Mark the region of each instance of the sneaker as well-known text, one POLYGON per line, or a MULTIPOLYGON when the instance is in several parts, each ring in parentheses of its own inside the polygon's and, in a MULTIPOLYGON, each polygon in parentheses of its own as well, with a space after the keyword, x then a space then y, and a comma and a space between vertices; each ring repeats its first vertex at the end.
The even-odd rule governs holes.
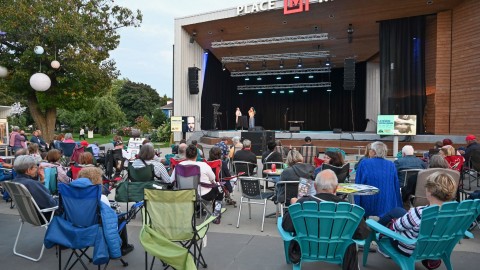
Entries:
POLYGON ((121 248, 122 257, 123 256, 124 256, 134 250, 134 246, 131 244, 127 244, 126 246, 121 248))
POLYGON ((213 220, 213 223, 216 224, 220 224, 221 220, 221 216, 217 216, 215 220, 213 220))
POLYGON ((379 246, 377 249, 377 252, 382 255, 386 258, 390 258, 389 254, 388 256, 384 251, 383 252, 379 246))

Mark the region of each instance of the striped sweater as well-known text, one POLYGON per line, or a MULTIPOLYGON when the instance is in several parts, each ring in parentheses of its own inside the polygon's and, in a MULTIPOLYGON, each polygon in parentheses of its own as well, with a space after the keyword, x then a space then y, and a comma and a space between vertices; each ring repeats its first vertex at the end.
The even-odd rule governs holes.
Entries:
MULTIPOLYGON (((419 233, 422 214, 423 209, 427 206, 422 206, 420 207, 411 208, 405 215, 400 218, 396 220, 393 226, 394 231, 395 231, 406 237, 410 239, 416 239, 419 233)), ((408 254, 412 254, 414 249, 415 249, 415 245, 409 245, 399 242, 398 248, 402 251, 408 254)))

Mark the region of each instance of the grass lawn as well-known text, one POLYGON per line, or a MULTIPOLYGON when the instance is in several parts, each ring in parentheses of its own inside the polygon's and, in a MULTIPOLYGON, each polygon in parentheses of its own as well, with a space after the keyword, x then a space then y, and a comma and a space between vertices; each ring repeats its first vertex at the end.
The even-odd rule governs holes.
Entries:
MULTIPOLYGON (((113 134, 105 136, 104 136, 100 134, 94 134, 94 138, 92 139, 87 138, 86 141, 88 141, 90 143, 96 142, 100 145, 102 144, 111 143, 115 135, 113 134)), ((169 146, 169 142, 160 142, 162 143, 155 142, 154 145, 156 147, 167 147, 169 146)), ((124 144, 127 145, 130 138, 128 137, 123 137, 124 144)), ((73 134, 75 140, 78 140, 78 134, 73 134)))

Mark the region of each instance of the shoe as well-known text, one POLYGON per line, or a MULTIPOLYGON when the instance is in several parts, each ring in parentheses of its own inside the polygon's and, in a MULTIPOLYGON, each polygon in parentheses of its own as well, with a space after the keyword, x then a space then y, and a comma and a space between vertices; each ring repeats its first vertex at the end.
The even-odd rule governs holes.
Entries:
POLYGON ((221 215, 219 216, 217 216, 215 220, 212 222, 215 224, 220 224, 221 220, 221 215))
POLYGON ((390 256, 386 254, 386 253, 382 251, 380 247, 378 247, 377 250, 378 253, 382 255, 386 258, 390 258, 390 256))
POLYGON ((431 270, 429 269, 437 269, 441 264, 441 260, 430 260, 426 259, 428 260, 422 260, 422 265, 424 265, 427 269, 431 270))
POLYGON ((134 246, 131 244, 127 244, 126 247, 122 247, 121 250, 122 256, 124 256, 134 250, 134 246))

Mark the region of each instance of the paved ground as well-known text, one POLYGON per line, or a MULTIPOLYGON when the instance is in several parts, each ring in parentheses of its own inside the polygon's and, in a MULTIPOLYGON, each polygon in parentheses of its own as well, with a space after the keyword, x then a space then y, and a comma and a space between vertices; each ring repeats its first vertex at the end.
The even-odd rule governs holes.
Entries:
MULTIPOLYGON (((252 219, 248 220, 248 208, 244 207, 240 223, 240 228, 236 228, 237 217, 239 208, 228 206, 220 225, 211 225, 208 235, 207 245, 203 252, 209 269, 258 270, 274 270, 292 269, 291 265, 286 265, 283 250, 283 243, 279 237, 276 228, 275 218, 266 218, 264 232, 260 232, 262 207, 258 205, 252 205, 252 219)), ((26 269, 31 270, 42 269, 56 269, 58 265, 55 249, 46 250, 42 259, 38 262, 32 262, 14 255, 12 250, 19 224, 17 210, 9 208, 9 204, 0 201, 0 269, 26 269)), ((455 269, 477 269, 480 262, 480 229, 474 231, 476 238, 469 240, 462 240, 461 244, 457 245, 452 256, 452 261, 455 269)), ((124 258, 129 262, 128 269, 145 269, 144 256, 144 250, 137 240, 141 225, 140 215, 136 220, 132 220, 128 226, 129 239, 135 246, 135 250, 124 258)), ((18 248, 34 257, 40 249, 45 230, 25 225, 22 239, 18 248)), ((386 259, 377 253, 373 253, 369 258, 368 265, 360 269, 378 270, 385 269, 400 269, 391 259, 386 259)), ((303 269, 342 269, 338 266, 322 263, 308 263, 303 265, 303 269)), ((125 269, 118 261, 112 261, 108 269, 125 269)), ((267 213, 276 212, 273 203, 269 200, 267 213)), ((425 269, 421 264, 417 262, 416 269, 425 269)), ((162 269, 159 263, 153 269, 162 269)), ((89 269, 97 269, 92 264, 89 269)), ((239 201, 239 195, 235 195, 236 200, 239 201)), ((439 269, 446 269, 443 264, 439 269)), ((73 269, 81 269, 80 266, 73 269)))

